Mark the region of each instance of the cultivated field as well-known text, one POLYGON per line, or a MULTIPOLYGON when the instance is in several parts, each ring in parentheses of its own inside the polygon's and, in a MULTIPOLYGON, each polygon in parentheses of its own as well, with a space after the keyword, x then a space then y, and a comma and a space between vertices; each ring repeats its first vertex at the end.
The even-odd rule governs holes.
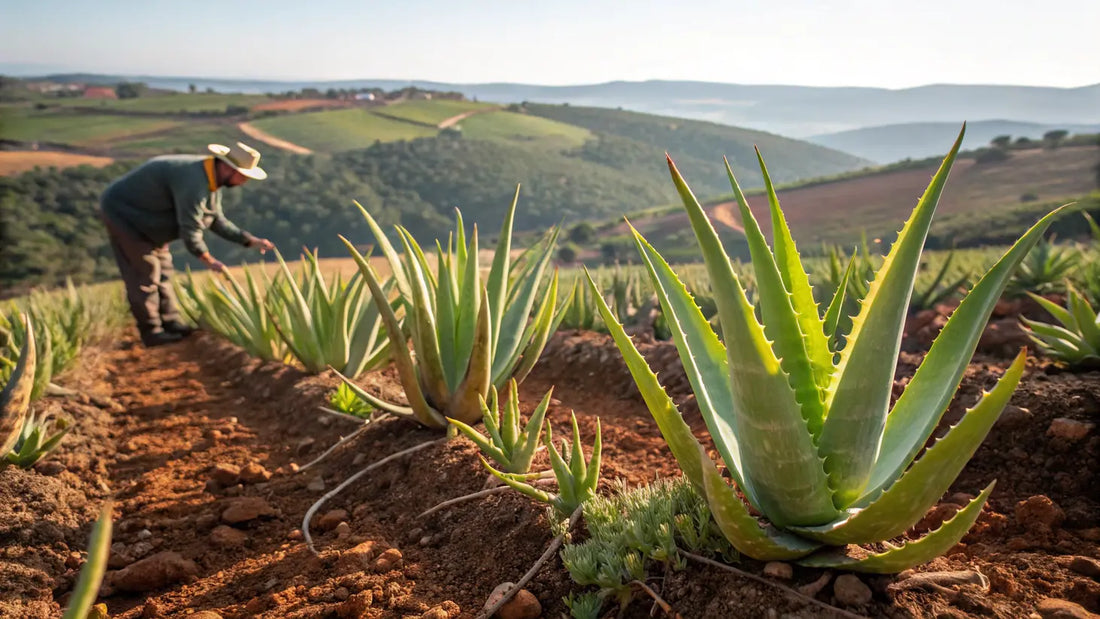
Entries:
POLYGON ((270 134, 314 151, 325 152, 337 152, 368 147, 377 141, 386 142, 434 136, 438 131, 434 128, 386 118, 372 113, 365 109, 357 109, 317 112, 282 116, 257 120, 253 125, 270 134))
POLYGON ((111 158, 51 151, 0 151, 0 176, 12 175, 31 170, 37 167, 49 168, 50 167, 63 168, 82 165, 101 167, 108 165, 113 161, 111 158))

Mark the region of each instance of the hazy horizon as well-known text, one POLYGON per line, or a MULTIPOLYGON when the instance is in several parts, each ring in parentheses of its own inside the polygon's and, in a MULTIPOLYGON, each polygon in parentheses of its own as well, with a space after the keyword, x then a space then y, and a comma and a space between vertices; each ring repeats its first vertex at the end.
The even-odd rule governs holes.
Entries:
POLYGON ((1100 69, 1087 59, 1100 59, 1100 37, 1089 36, 1087 25, 1100 22, 1100 4, 1091 0, 1052 0, 1039 13, 1032 2, 984 0, 885 7, 875 0, 847 0, 824 7, 810 0, 794 0, 783 5, 737 7, 717 0, 695 0, 670 9, 665 3, 638 2, 626 9, 609 0, 562 0, 550 6, 489 0, 462 6, 428 0, 408 0, 398 5, 331 0, 317 0, 307 5, 278 0, 248 10, 212 2, 146 5, 116 0, 85 4, 45 0, 12 6, 0 31, 0 67, 42 67, 20 72, 25 75, 65 72, 270 81, 400 80, 470 84, 515 83, 553 86, 598 84, 615 81, 694 81, 756 85, 783 85, 901 89, 940 84, 1074 88, 1100 83, 1100 69))

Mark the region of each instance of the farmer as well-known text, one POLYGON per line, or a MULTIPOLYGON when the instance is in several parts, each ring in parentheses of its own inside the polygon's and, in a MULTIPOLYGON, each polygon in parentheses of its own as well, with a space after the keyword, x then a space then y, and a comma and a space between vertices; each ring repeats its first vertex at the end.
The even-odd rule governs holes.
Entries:
POLYGON ((239 141, 233 148, 215 144, 208 145, 211 155, 167 155, 153 158, 113 182, 101 196, 101 214, 125 287, 128 301, 144 345, 148 347, 180 341, 193 330, 181 321, 172 284, 173 266, 168 244, 177 238, 209 268, 219 273, 225 272, 226 266, 211 255, 203 239, 203 231, 207 229, 230 241, 265 252, 275 247, 270 241, 243 231, 225 217, 221 204, 221 188, 241 186, 250 179, 261 180, 268 176, 258 165, 260 153, 239 141))

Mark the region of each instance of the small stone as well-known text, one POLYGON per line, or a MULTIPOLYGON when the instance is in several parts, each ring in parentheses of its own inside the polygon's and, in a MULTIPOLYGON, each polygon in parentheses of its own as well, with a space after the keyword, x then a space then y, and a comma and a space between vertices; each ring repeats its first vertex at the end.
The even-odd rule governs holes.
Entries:
POLYGON ((773 561, 767 563, 764 568, 764 574, 770 577, 785 580, 790 580, 793 576, 793 569, 791 565, 785 562, 773 561))
POLYGON ((187 615, 188 619, 223 619, 222 615, 216 612, 212 611, 204 610, 206 611, 199 611, 193 614, 187 615))
POLYGON ((313 437, 305 437, 297 444, 296 449, 296 455, 301 456, 307 454, 312 450, 313 446, 316 441, 313 437))
POLYGON ((327 512, 318 520, 318 526, 323 530, 330 531, 336 528, 338 524, 347 520, 349 516, 347 511, 343 509, 335 509, 327 512))
POLYGON ((334 530, 338 538, 342 539, 349 535, 351 531, 350 527, 347 522, 342 521, 336 526, 334 530))
POLYGON ((226 487, 231 486, 237 483, 241 470, 238 466, 228 463, 219 463, 214 466, 208 477, 222 487, 226 487))
POLYGON ((1061 526, 1065 518, 1063 510, 1049 498, 1043 495, 1036 495, 1018 503, 1015 509, 1016 521, 1023 527, 1034 532, 1049 532, 1061 526))
POLYGON ((264 467, 256 463, 249 463, 240 473, 240 481, 247 484, 254 484, 268 481, 273 475, 264 467))
POLYGON ((1098 617, 1081 606, 1066 600, 1052 598, 1048 598, 1041 601, 1036 608, 1040 616, 1044 619, 1095 619, 1098 617))
POLYGON ((352 466, 359 466, 364 463, 367 457, 366 453, 358 453, 353 459, 352 466))
POLYGON ((63 464, 55 460, 46 460, 35 465, 34 469, 40 474, 48 476, 55 476, 66 470, 66 466, 63 464))
POLYGON ((342 619, 360 619, 365 616, 367 611, 373 605, 373 593, 370 589, 355 594, 351 596, 337 607, 337 615, 342 619))
POLYGON ((275 515, 275 510, 263 498, 257 497, 243 497, 232 500, 222 514, 222 520, 229 524, 235 524, 250 521, 262 517, 275 515))
POLYGON ((200 529, 208 529, 216 525, 218 518, 216 515, 207 513, 201 515, 196 518, 195 523, 196 527, 200 529))
POLYGON ((71 551, 66 558, 65 563, 66 568, 74 569, 80 567, 83 563, 82 557, 80 553, 76 551, 71 551))
POLYGON ((111 573, 108 578, 109 585, 117 591, 140 593, 161 588, 171 584, 187 580, 197 575, 198 567, 194 562, 183 558, 180 554, 172 551, 164 551, 132 564, 121 570, 111 573))
POLYGON ((1072 442, 1078 441, 1086 437, 1092 430, 1096 424, 1065 418, 1056 418, 1051 423, 1047 431, 1048 436, 1072 442))
POLYGON ((294 529, 287 534, 287 539, 294 541, 298 541, 304 539, 303 533, 301 529, 294 529))
POLYGON ((1081 556, 1077 556, 1072 558, 1068 566, 1070 570, 1089 577, 1100 582, 1100 561, 1089 557, 1081 556))
POLYGON ((113 542, 110 547, 110 551, 108 557, 108 569, 119 569, 125 567, 134 561, 129 555, 127 546, 121 542, 113 542))
POLYGON ((365 541, 341 553, 338 561, 338 565, 342 570, 347 572, 356 571, 362 571, 368 567, 373 559, 382 551, 383 547, 375 541, 365 541))
POLYGON ((871 589, 856 576, 852 574, 845 574, 838 577, 834 584, 834 594, 838 602, 846 606, 861 606, 869 602, 872 597, 871 589))
POLYGON ((382 573, 401 568, 403 564, 403 557, 401 551, 395 548, 391 548, 382 553, 374 562, 372 569, 376 572, 382 573))
POLYGON ((147 556, 153 549, 153 544, 148 541, 141 541, 134 544, 128 549, 127 553, 129 557, 136 560, 147 556))
POLYGON ((432 608, 420 615, 420 619, 451 619, 451 614, 440 605, 432 608))
POLYGON ((243 532, 226 525, 219 525, 210 533, 210 540, 213 545, 223 548, 229 548, 238 547, 244 544, 247 539, 247 535, 243 532))
POLYGON ((510 601, 505 604, 498 610, 497 615, 500 619, 535 619, 541 616, 542 608, 537 598, 531 593, 525 589, 521 589, 510 601))
POLYGON ((258 596, 251 599, 245 606, 246 616, 253 617, 259 616, 261 614, 269 608, 269 596, 258 596))
POLYGON ((325 483, 323 479, 318 477, 310 481, 307 486, 307 490, 314 492, 319 492, 325 490, 325 483))
POLYGON ((347 600, 350 596, 350 591, 345 587, 338 587, 334 593, 334 597, 339 601, 343 601, 347 600))
POLYGON ((135 536, 137 540, 147 540, 153 536, 152 532, 148 529, 139 530, 135 536))
POLYGON ((221 431, 214 429, 210 429, 212 430, 207 430, 204 434, 205 438, 215 443, 222 440, 225 437, 221 431))

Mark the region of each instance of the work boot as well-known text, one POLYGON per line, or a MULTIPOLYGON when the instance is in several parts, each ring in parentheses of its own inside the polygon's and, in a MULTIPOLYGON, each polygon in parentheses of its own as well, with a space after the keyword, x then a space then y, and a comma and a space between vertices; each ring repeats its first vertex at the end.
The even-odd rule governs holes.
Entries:
POLYGON ((167 333, 171 333, 178 334, 183 337, 187 337, 195 331, 195 328, 179 321, 168 321, 163 323, 163 330, 167 333))
POLYGON ((161 330, 151 332, 141 332, 141 339, 144 347, 149 348, 181 341, 185 337, 177 333, 168 332, 161 330))

